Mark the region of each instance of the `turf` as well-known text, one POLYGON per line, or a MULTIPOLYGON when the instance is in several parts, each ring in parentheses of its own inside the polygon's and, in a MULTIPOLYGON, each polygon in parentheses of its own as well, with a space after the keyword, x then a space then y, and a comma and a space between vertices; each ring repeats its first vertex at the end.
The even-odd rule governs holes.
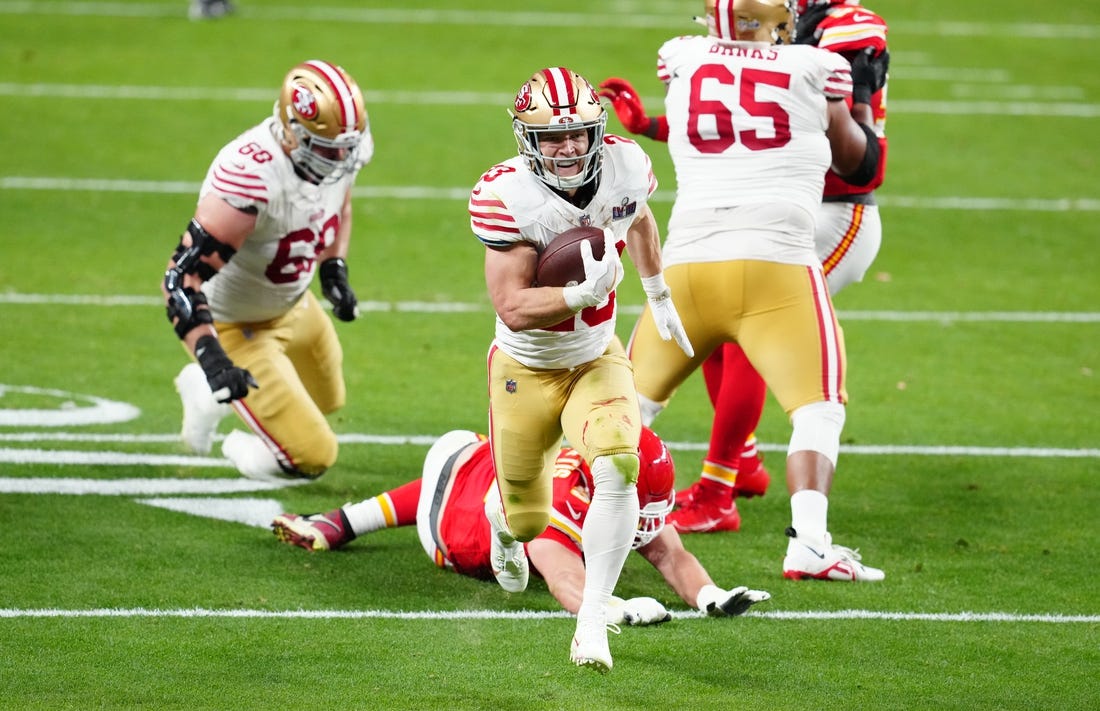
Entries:
MULTIPOLYGON (((479 245, 468 230, 464 196, 484 169, 515 152, 506 110, 519 83, 541 66, 565 63, 594 81, 613 74, 630 78, 658 112, 655 49, 672 35, 691 32, 698 2, 600 0, 567 7, 545 0, 524 3, 326 0, 323 5, 241 0, 237 15, 214 22, 188 22, 185 1, 0 3, 0 93, 8 120, 0 136, 0 518, 8 542, 0 548, 0 708, 146 708, 645 709, 1086 709, 1100 698, 1100 598, 1090 577, 1098 559, 1100 362, 1100 257, 1096 245, 1100 9, 1086 2, 1050 9, 1020 0, 968 5, 940 0, 867 2, 891 21, 890 168, 881 196, 885 239, 871 274, 836 297, 848 343, 850 404, 830 514, 832 534, 888 573, 882 585, 792 584, 778 575, 790 509, 778 479, 789 425, 770 399, 759 432, 774 480, 767 496, 741 502, 742 531, 685 539, 719 585, 766 588, 774 598, 741 619, 709 620, 687 609, 640 558, 629 560, 618 593, 658 597, 676 618, 657 628, 627 628, 611 639, 616 668, 605 678, 569 666, 571 623, 538 579, 522 596, 433 568, 410 528, 374 533, 333 554, 313 554, 281 545, 263 528, 147 505, 147 498, 200 499, 198 494, 55 494, 46 484, 214 485, 237 478, 223 460, 194 461, 175 440, 180 414, 172 379, 185 361, 157 299, 164 265, 190 213, 208 162, 223 143, 267 114, 285 69, 312 56, 342 63, 365 88, 377 153, 358 181, 350 274, 365 310, 359 322, 336 325, 345 349, 348 406, 331 420, 342 439, 339 463, 315 484, 288 489, 200 495, 307 512, 360 500, 418 475, 427 440, 452 428, 485 429, 484 356, 493 331, 479 245), (141 414, 124 422, 47 427, 30 424, 33 412, 77 412, 91 396, 134 405, 141 414)), ((673 447, 681 486, 695 478, 711 419, 702 383, 693 376, 657 423, 673 447)), ((664 146, 645 142, 661 185, 653 208, 664 225, 676 185, 664 146)), ((628 274, 619 335, 627 336, 643 294, 628 274)))

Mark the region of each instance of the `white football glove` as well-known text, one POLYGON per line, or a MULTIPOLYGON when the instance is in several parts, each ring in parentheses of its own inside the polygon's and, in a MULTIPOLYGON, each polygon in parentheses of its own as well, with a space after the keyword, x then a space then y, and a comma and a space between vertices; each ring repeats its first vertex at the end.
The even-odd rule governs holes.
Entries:
POLYGON ((643 626, 663 623, 670 620, 672 616, 660 602, 651 597, 638 597, 625 600, 612 595, 608 605, 606 618, 608 623, 617 625, 626 624, 636 626, 643 626))
POLYGON ((690 358, 694 356, 694 350, 687 336, 672 300, 671 292, 664 279, 663 274, 659 273, 649 277, 643 277, 641 281, 653 315, 656 327, 661 338, 666 341, 673 337, 685 354, 690 358))
POLYGON ((744 586, 740 586, 728 591, 713 585, 707 585, 699 590, 697 597, 697 608, 714 617, 735 616, 743 614, 753 605, 770 599, 770 593, 757 590, 751 590, 744 586))
POLYGON ((604 227, 604 257, 600 260, 594 259, 590 242, 583 241, 580 246, 585 275, 585 281, 578 285, 564 287, 563 294, 566 303, 574 312, 603 303, 624 278, 624 269, 615 244, 614 232, 604 227))

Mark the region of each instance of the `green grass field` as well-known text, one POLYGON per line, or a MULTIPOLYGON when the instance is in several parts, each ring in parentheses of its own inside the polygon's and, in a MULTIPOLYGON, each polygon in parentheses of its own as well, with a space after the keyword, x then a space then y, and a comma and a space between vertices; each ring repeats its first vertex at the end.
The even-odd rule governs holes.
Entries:
MULTIPOLYGON (((639 556, 627 563, 619 594, 656 596, 675 612, 673 622, 611 637, 616 669, 606 678, 570 666, 567 654, 573 624, 538 580, 522 596, 433 568, 410 528, 373 533, 338 553, 313 555, 279 544, 262 524, 267 511, 324 511, 415 478, 430 438, 453 428, 485 429, 484 355, 493 331, 479 245, 468 229, 464 200, 482 171, 515 151, 506 109, 517 86, 539 67, 564 63, 591 79, 628 76, 659 113, 654 54, 665 38, 692 32, 701 2, 610 0, 576 4, 409 0, 387 2, 242 0, 237 15, 214 22, 188 22, 185 1, 61 2, 0 0, 0 105, 6 118, 0 141, 0 526, 0 708, 421 709, 1092 709, 1100 705, 1100 593, 1094 580, 1100 549, 1100 261, 1096 226, 1100 203, 1100 5, 867 1, 891 22, 890 169, 881 196, 885 241, 871 274, 836 297, 847 337, 851 402, 830 513, 831 532, 888 575, 875 585, 791 583, 779 575, 790 508, 779 475, 766 497, 741 502, 742 531, 685 539, 719 584, 767 589, 774 598, 741 619, 710 620, 689 612, 639 556), (211 158, 227 140, 267 115, 285 70, 313 56, 345 65, 365 90, 378 151, 358 181, 350 272, 365 313, 354 325, 339 323, 350 399, 332 421, 343 442, 338 464, 315 484, 279 489, 250 488, 219 456, 191 457, 176 440, 181 409, 171 381, 186 361, 159 303, 159 281, 211 158), (217 517, 228 508, 254 524, 217 517)), ((696 375, 656 423, 674 449, 680 485, 695 479, 712 414, 696 375)), ((782 411, 770 400, 759 433, 769 468, 778 475, 789 430, 782 411)), ((676 183, 664 145, 646 143, 662 186, 653 207, 666 222, 676 183)), ((624 338, 644 297, 630 275, 622 286, 624 338)))

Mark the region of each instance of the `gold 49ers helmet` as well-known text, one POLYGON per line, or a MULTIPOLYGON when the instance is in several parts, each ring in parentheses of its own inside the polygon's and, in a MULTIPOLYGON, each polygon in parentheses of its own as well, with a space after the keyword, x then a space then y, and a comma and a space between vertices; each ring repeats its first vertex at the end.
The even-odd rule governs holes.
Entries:
POLYGON ((795 16, 795 0, 704 0, 705 20, 710 35, 725 40, 767 42, 773 44, 791 44, 794 40, 795 16))
POLYGON ((318 183, 337 180, 348 171, 360 167, 360 146, 367 138, 367 117, 361 92, 357 84, 343 68, 321 60, 310 60, 293 67, 284 79, 279 97, 275 104, 274 113, 282 128, 280 142, 295 165, 311 182, 318 183))
POLYGON ((540 70, 524 83, 516 95, 511 113, 520 155, 525 157, 532 172, 553 188, 565 190, 575 189, 596 179, 602 167, 603 144, 607 115, 592 85, 582 76, 564 67, 552 67, 540 70), (539 144, 540 137, 550 133, 580 130, 587 130, 589 142, 588 152, 572 158, 549 158, 542 155, 539 144), (575 175, 562 177, 558 173, 558 164, 578 161, 583 161, 581 170, 575 175))

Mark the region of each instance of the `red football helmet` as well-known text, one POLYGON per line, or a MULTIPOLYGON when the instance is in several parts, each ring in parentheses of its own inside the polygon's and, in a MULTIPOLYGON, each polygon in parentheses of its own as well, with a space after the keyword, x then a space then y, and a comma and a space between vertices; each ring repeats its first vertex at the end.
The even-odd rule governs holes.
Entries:
MULTIPOLYGON (((675 501, 675 472, 673 460, 664 442, 648 427, 643 426, 639 446, 639 476, 636 486, 639 503, 639 521, 631 549, 637 549, 651 542, 664 527, 666 516, 672 511, 675 501)), ((589 492, 594 491, 595 486, 589 465, 582 461, 579 468, 589 492)))
POLYGON ((638 528, 632 545, 633 550, 650 543, 659 533, 665 525, 665 518, 673 509, 675 497, 674 491, 675 473, 673 460, 664 442, 648 427, 643 427, 640 439, 639 450, 640 467, 637 488, 640 507, 638 528))
POLYGON ((804 12, 809 8, 817 7, 821 7, 833 5, 860 5, 859 0, 797 0, 797 12, 800 14, 804 12))

